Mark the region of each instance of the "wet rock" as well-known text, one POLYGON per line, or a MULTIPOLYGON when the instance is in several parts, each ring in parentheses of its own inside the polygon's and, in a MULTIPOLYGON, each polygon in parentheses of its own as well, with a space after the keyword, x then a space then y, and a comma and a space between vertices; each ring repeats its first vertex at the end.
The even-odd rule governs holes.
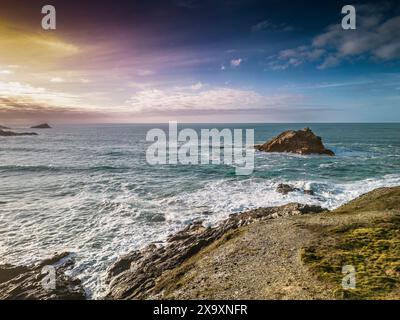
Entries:
POLYGON ((303 189, 297 188, 291 185, 287 184, 279 184, 276 189, 277 192, 282 194, 285 195, 292 192, 299 191, 303 192, 305 194, 310 195, 314 195, 314 191, 311 189, 303 189))
POLYGON ((0 129, 0 136, 30 136, 37 135, 37 133, 19 133, 11 131, 7 131, 0 129))
POLYGON ((279 184, 276 190, 277 192, 285 195, 291 192, 298 191, 299 189, 287 184, 279 184))
POLYGON ((74 257, 69 253, 60 253, 49 259, 44 260, 33 266, 26 266, 0 265, 0 300, 10 300, 78 300, 85 299, 85 293, 80 280, 67 275, 66 272, 72 268, 74 264, 74 257), (53 268, 55 275, 55 288, 46 280, 51 276, 47 268, 53 268))
POLYGON ((208 228, 204 226, 202 222, 198 221, 169 237, 165 245, 158 245, 152 244, 141 250, 134 251, 127 255, 121 257, 109 268, 107 277, 108 291, 105 297, 107 299, 144 299, 153 293, 157 279, 164 271, 173 269, 197 253, 206 246, 219 239, 228 232, 253 222, 268 219, 272 219, 284 216, 299 215, 309 213, 318 213, 325 210, 318 206, 311 206, 297 203, 293 203, 279 207, 261 208, 244 212, 240 214, 233 214, 217 226, 208 228))
POLYGON ((315 135, 310 128, 306 128, 298 131, 289 130, 284 132, 262 145, 256 145, 255 148, 260 151, 269 152, 281 152, 294 153, 303 155, 316 154, 321 154, 325 155, 334 156, 334 152, 324 147, 321 137, 315 135))
POLYGON ((311 189, 307 189, 303 190, 304 194, 310 195, 314 195, 315 194, 313 190, 311 189))

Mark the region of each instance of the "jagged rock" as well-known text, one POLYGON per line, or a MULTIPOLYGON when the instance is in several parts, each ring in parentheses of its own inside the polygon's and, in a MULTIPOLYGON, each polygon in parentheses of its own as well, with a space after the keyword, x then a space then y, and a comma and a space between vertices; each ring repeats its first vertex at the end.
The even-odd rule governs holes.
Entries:
POLYGON ((286 195, 291 192, 300 191, 308 195, 314 195, 314 191, 311 189, 300 189, 288 184, 279 184, 276 189, 277 192, 282 194, 285 195, 286 195))
POLYGON ((28 136, 37 135, 37 133, 28 133, 30 132, 24 133, 20 133, 9 131, 5 131, 1 129, 0 130, 0 136, 28 136))
POLYGON ((298 191, 298 188, 296 188, 290 185, 286 184, 279 184, 276 190, 277 192, 285 195, 291 192, 298 191))
POLYGON ((67 300, 80 300, 85 299, 85 293, 80 280, 66 275, 65 272, 73 267, 74 263, 74 257, 69 253, 56 254, 53 258, 44 260, 33 266, 26 266, 0 265, 0 300, 67 300), (49 273, 44 272, 43 268, 49 266, 54 267, 55 273, 55 289, 42 285, 49 273))
POLYGON ((314 195, 315 194, 313 190, 311 189, 307 189, 303 190, 304 194, 310 195, 314 195))
POLYGON ((208 245, 217 240, 230 231, 259 220, 272 219, 284 216, 298 215, 308 213, 318 213, 325 210, 318 206, 312 206, 294 203, 279 207, 261 208, 244 212, 240 214, 230 215, 230 217, 222 222, 217 227, 208 228, 200 221, 190 225, 181 231, 169 237, 165 245, 158 245, 152 244, 141 250, 134 251, 120 258, 109 268, 107 277, 108 291, 105 297, 107 299, 144 299, 151 294, 156 284, 156 280, 164 271, 173 269, 208 245))
POLYGON ((333 151, 325 148, 322 142, 322 139, 314 134, 311 129, 307 128, 297 131, 290 130, 284 132, 262 145, 255 146, 256 150, 267 152, 283 152, 294 153, 303 155, 314 154, 322 154, 331 156, 335 155, 333 151))
POLYGON ((49 129, 52 127, 48 124, 46 123, 42 123, 44 124, 40 124, 35 126, 30 127, 33 129, 49 129))

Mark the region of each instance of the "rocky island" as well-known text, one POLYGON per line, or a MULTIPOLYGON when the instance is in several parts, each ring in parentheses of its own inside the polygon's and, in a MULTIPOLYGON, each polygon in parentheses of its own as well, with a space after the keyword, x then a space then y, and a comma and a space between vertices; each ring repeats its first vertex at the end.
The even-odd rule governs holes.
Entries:
POLYGON ((32 126, 31 129, 50 129, 51 127, 49 124, 45 123, 41 124, 35 126, 32 126))
POLYGON ((319 154, 331 156, 335 155, 333 151, 325 148, 322 142, 322 139, 314 134, 310 128, 305 128, 305 129, 296 131, 292 130, 286 131, 262 145, 256 145, 255 148, 260 151, 267 152, 283 152, 299 154, 304 155, 315 154, 319 154))

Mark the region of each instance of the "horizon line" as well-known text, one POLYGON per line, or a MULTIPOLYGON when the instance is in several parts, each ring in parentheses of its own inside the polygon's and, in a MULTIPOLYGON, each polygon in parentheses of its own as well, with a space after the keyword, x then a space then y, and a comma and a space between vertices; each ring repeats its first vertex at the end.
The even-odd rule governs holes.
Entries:
MULTIPOLYGON (((400 124, 400 121, 391 121, 369 122, 181 122, 177 121, 178 124, 194 124, 198 125, 203 124, 209 125, 214 124, 258 124, 256 125, 265 124, 400 124)), ((46 123, 51 124, 55 126, 60 125, 60 126, 69 125, 131 125, 168 125, 170 121, 166 122, 91 122, 85 123, 67 122, 63 123, 53 122, 40 122, 40 123, 46 123)), ((13 123, 6 125, 3 123, 1 125, 8 127, 16 126, 14 127, 28 126, 32 126, 38 124, 39 122, 34 122, 36 123, 13 123)))

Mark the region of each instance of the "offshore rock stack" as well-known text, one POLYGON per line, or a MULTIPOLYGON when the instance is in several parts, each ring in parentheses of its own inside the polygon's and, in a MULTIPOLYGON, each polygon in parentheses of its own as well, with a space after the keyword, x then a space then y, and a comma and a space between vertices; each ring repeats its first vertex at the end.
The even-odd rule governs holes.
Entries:
POLYGON ((315 135, 310 128, 306 128, 298 131, 289 130, 284 132, 262 145, 256 145, 255 148, 260 151, 267 152, 283 152, 299 154, 303 155, 316 154, 321 154, 331 156, 335 156, 334 152, 324 147, 321 137, 315 135))

